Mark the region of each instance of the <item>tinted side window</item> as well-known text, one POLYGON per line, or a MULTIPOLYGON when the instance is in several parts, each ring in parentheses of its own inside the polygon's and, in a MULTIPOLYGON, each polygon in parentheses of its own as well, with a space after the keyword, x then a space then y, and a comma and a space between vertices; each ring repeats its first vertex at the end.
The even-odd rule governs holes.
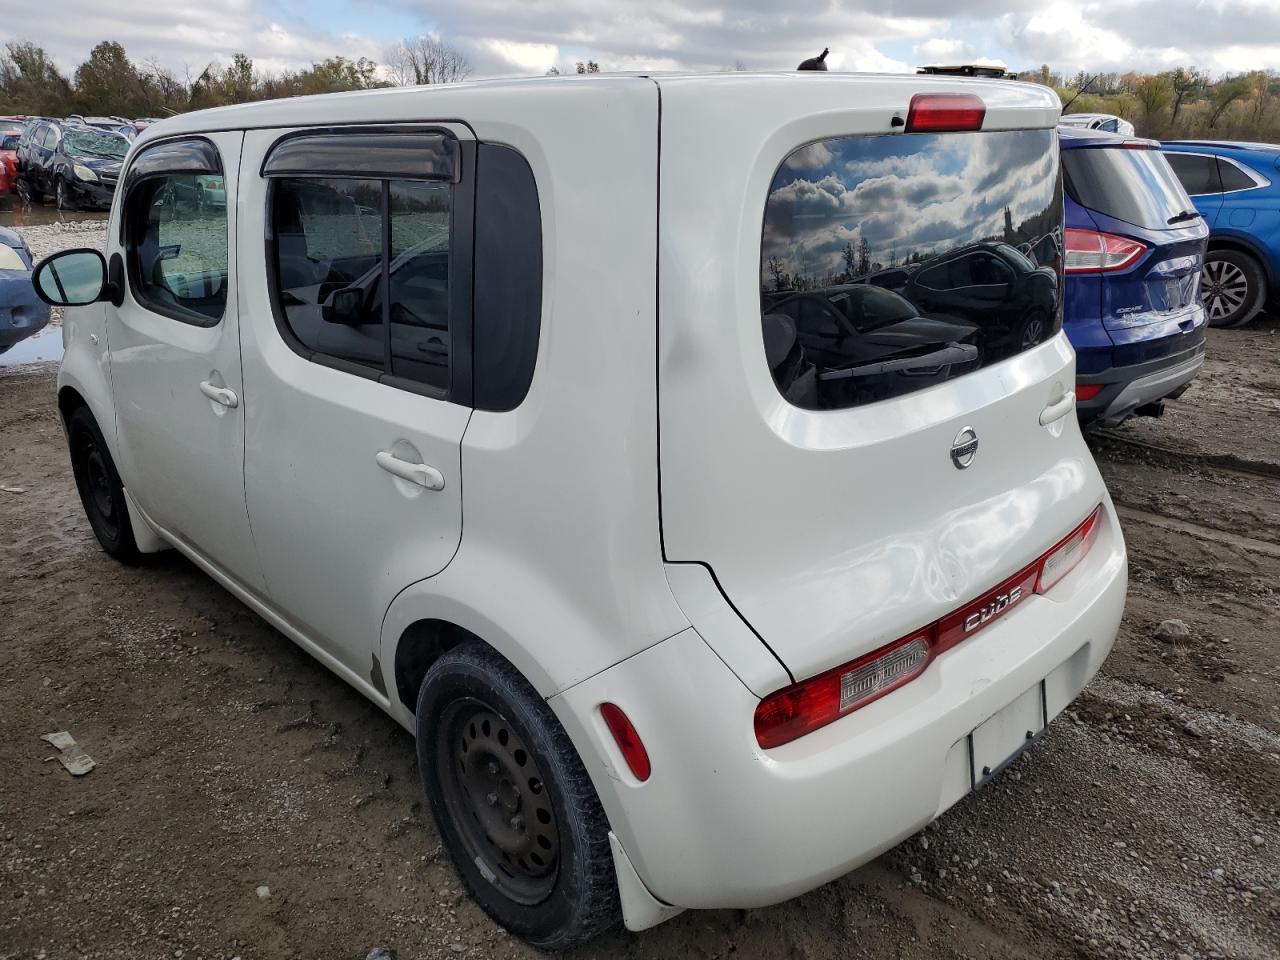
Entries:
POLYGON ((1221 192, 1221 183, 1219 179, 1217 158, 1210 156, 1169 152, 1164 155, 1186 191, 1190 195, 1203 195, 1221 192))
POLYGON ((278 301, 289 327, 306 349, 380 370, 384 369, 386 348, 381 300, 383 223, 383 184, 378 180, 282 179, 275 184, 272 207, 278 301))
POLYGON ((150 176, 131 187, 126 202, 126 247, 131 289, 138 302, 149 310, 195 325, 212 326, 223 316, 227 300, 228 262, 227 214, 225 206, 216 208, 197 202, 198 184, 204 177, 188 174, 150 176))
POLYGON ((300 348, 313 358, 332 358, 380 374, 447 391, 451 382, 451 262, 452 184, 440 182, 344 178, 275 177, 271 197, 273 264, 278 311, 300 348))
POLYGON ((850 407, 907 394, 972 372, 1031 348, 1056 333, 1061 323, 1061 259, 1037 265, 1016 251, 1016 247, 1056 249, 1062 230, 1062 200, 1056 132, 1051 129, 999 132, 840 137, 809 144, 793 152, 776 172, 765 207, 760 274, 763 339, 775 383, 787 401, 810 410, 850 407), (900 273, 894 292, 874 285, 891 270, 900 273))
POLYGON ((518 151, 501 145, 483 144, 479 146, 475 230, 474 335, 475 407, 495 411, 511 410, 521 403, 532 381, 538 348, 542 310, 542 224, 536 182, 529 164, 518 151))
POLYGON ((1249 176, 1233 164, 1225 161, 1219 161, 1218 166, 1222 182, 1222 188, 1224 192, 1228 191, 1241 190, 1254 188, 1259 185, 1249 176))

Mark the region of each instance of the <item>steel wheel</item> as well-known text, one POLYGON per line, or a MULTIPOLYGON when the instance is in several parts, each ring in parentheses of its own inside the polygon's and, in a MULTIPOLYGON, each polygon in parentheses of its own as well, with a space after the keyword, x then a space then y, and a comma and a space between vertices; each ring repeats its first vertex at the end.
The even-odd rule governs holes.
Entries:
POLYGON ((495 710, 478 700, 469 698, 450 703, 441 718, 435 755, 438 777, 448 809, 470 858, 501 893, 517 903, 532 905, 544 901, 555 887, 559 863, 560 840, 557 821, 541 770, 515 728, 495 710))
POLYGON ((102 451, 92 436, 82 433, 76 436, 72 455, 77 458, 83 469, 84 498, 86 506, 94 511, 104 533, 113 540, 119 537, 119 519, 117 515, 110 477, 102 451))
POLYGON ((1202 290, 1202 301, 1211 322, 1220 323, 1241 309, 1249 297, 1249 281, 1243 270, 1233 263, 1223 260, 1211 260, 1203 267, 1202 290))

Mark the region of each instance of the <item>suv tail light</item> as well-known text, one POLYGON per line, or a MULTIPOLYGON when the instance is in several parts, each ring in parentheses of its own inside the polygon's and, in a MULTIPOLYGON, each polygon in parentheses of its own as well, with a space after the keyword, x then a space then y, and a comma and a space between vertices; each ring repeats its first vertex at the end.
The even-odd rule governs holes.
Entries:
POLYGON ((1118 271, 1127 268, 1137 261, 1148 248, 1145 244, 1132 239, 1092 230, 1068 227, 1065 231, 1065 246, 1066 252, 1065 273, 1092 273, 1118 271))
POLYGON ((986 113, 985 103, 974 94, 915 94, 910 101, 904 132, 939 132, 972 131, 981 129, 986 113))
POLYGON ((874 701, 922 675, 935 657, 990 624, 1032 594, 1043 594, 1059 582, 1084 558, 1097 536, 1103 509, 1100 504, 1081 525, 1034 562, 991 590, 926 627, 852 661, 768 695, 756 707, 753 723, 758 744, 765 749, 780 746, 830 723, 874 701))

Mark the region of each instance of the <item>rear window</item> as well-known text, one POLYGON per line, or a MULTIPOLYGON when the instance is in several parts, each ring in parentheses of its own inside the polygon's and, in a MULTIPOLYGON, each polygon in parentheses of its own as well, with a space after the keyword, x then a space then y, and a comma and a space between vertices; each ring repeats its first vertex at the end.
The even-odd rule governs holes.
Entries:
POLYGON ((1194 209, 1184 189, 1161 152, 1150 149, 1116 148, 1078 148, 1063 152, 1063 166, 1067 190, 1075 201, 1086 208, 1143 228, 1162 230, 1185 224, 1181 221, 1169 222, 1179 214, 1194 209))
POLYGON ((794 151, 776 172, 765 207, 760 282, 765 354, 778 389, 793 404, 810 410, 847 408, 907 394, 1003 361, 1052 337, 1061 327, 1062 208, 1056 133, 1050 129, 1003 132, 853 136, 814 142, 794 151))

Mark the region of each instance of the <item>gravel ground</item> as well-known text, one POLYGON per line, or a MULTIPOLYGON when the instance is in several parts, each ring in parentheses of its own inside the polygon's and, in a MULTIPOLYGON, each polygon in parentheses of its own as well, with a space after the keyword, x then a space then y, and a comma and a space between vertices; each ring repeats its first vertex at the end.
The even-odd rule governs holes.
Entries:
MULTIPOLYGON (((499 930, 464 896, 420 800, 411 740, 395 725, 176 554, 162 554, 141 568, 120 568, 98 550, 74 492, 53 401, 52 367, 0 368, 0 865, 0 958, 362 958, 378 944, 401 957, 535 957, 499 930), (40 734, 69 729, 99 766, 76 780, 52 762, 40 734)), ((1280 958, 1280 652, 1275 637, 1280 589, 1280 323, 1267 317, 1240 331, 1212 331, 1205 374, 1162 421, 1137 421, 1093 438, 1096 456, 1121 511, 1131 554, 1130 598, 1117 646, 1100 676, 1036 747, 992 784, 877 861, 802 898, 767 910, 688 913, 641 935, 616 932, 577 954, 583 958, 963 958, 1280 958)), ((100 241, 102 224, 23 227, 36 252, 100 241)))

